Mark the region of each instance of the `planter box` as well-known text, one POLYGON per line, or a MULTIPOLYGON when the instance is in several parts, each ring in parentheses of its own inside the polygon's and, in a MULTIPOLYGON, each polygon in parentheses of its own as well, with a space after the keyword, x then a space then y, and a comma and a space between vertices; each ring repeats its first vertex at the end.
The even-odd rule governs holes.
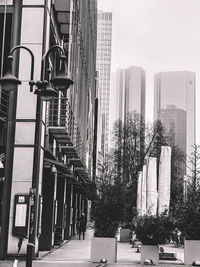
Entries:
POLYGON ((195 261, 197 260, 200 261, 200 240, 184 240, 184 264, 191 264, 195 261))
POLYGON ((153 264, 159 264, 159 246, 153 245, 142 245, 141 248, 141 264, 144 264, 144 261, 147 260, 152 260, 153 264))
POLYGON ((129 242, 130 240, 130 233, 131 233, 130 229, 126 229, 120 228, 119 231, 119 241, 122 242, 129 242))
POLYGON ((91 261, 94 262, 100 262, 101 259, 104 258, 110 263, 115 263, 117 260, 117 239, 115 238, 92 237, 91 244, 91 261))

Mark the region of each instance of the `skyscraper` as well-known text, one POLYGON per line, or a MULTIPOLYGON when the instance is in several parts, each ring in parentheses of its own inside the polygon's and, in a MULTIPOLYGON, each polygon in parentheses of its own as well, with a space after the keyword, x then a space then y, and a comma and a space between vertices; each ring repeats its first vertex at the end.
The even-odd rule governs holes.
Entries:
POLYGON ((120 119, 124 122, 125 117, 128 112, 135 111, 145 117, 145 80, 146 76, 145 72, 141 67, 133 66, 126 69, 120 69, 117 71, 116 84, 116 115, 116 119, 120 119))
POLYGON ((109 117, 109 112, 110 90, 110 82, 111 60, 111 52, 112 30, 112 13, 108 12, 98 11, 97 42, 96 70, 98 71, 99 79, 99 93, 101 105, 101 108, 99 121, 101 121, 100 129, 98 132, 98 150, 104 156, 108 149, 108 139, 109 117))
POLYGON ((160 119, 163 123, 169 130, 173 128, 174 134, 174 141, 184 153, 188 156, 191 154, 192 148, 191 146, 195 143, 195 134, 196 130, 195 115, 196 111, 195 102, 195 73, 187 71, 175 71, 173 72, 165 72, 159 73, 155 75, 154 102, 154 120, 160 119))

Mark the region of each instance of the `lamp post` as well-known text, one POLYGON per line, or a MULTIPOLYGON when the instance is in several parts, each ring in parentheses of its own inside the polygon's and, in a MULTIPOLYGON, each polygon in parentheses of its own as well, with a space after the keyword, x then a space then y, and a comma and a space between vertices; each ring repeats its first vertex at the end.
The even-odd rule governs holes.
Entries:
POLYGON ((33 80, 34 76, 34 56, 31 50, 25 46, 20 45, 12 48, 8 57, 7 71, 5 75, 0 79, 0 84, 6 92, 10 92, 16 90, 18 86, 21 82, 14 74, 12 68, 13 57, 13 53, 17 50, 22 49, 26 50, 31 56, 31 68, 29 86, 30 84, 30 92, 33 92, 33 88, 36 87, 34 92, 37 96, 36 118, 35 135, 34 160, 33 164, 32 187, 29 192, 30 198, 30 209, 29 232, 27 249, 26 262, 26 267, 31 267, 34 250, 36 228, 37 222, 37 217, 36 217, 38 209, 37 210, 38 200, 38 185, 39 175, 38 177, 39 169, 38 156, 40 153, 40 148, 39 146, 40 142, 41 128, 40 124, 41 110, 41 101, 47 101, 51 100, 55 96, 57 96, 59 91, 66 91, 73 82, 67 75, 65 72, 65 64, 66 60, 65 53, 62 47, 58 45, 54 45, 46 52, 42 58, 41 71, 41 78, 38 82, 33 80), (49 81, 49 71, 47 68, 47 64, 50 53, 54 50, 58 50, 59 52, 60 71, 49 81))
POLYGON ((187 175, 184 175, 183 184, 184 182, 183 187, 183 192, 184 198, 184 202, 186 202, 187 198, 187 185, 188 179, 187 175))

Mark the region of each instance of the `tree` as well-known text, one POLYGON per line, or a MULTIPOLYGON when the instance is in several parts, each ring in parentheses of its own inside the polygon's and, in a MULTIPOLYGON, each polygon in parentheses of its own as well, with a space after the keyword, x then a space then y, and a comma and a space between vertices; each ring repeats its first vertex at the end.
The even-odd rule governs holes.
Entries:
POLYGON ((144 164, 146 157, 150 151, 150 148, 155 138, 156 134, 156 124, 154 128, 145 126, 144 118, 139 114, 135 112, 132 112, 127 114, 125 122, 119 121, 115 122, 113 133, 113 139, 114 147, 110 153, 112 156, 113 161, 118 177, 120 176, 121 178, 126 184, 131 181, 137 181, 137 177, 138 173, 142 168, 144 164))
POLYGON ((95 222, 94 229, 94 237, 114 237, 117 231, 119 224, 122 219, 123 215, 123 188, 119 182, 116 178, 110 165, 109 158, 107 158, 107 161, 105 161, 101 174, 97 182, 98 194, 92 203, 92 218, 95 222))
POLYGON ((170 204, 170 208, 173 210, 175 206, 181 199, 182 202, 184 178, 185 164, 185 156, 183 152, 174 144, 172 142, 171 148, 172 146, 171 163, 171 191, 170 204))
POLYGON ((200 146, 194 145, 192 146, 193 150, 193 151, 189 157, 189 163, 187 166, 189 175, 188 173, 187 177, 188 175, 188 190, 194 192, 198 192, 200 188, 200 146))
MULTIPOLYGON (((173 139, 163 125, 161 121, 157 121, 152 125, 146 125, 143 117, 135 111, 127 114, 126 118, 124 122, 120 120, 115 122, 113 130, 113 146, 109 153, 106 155, 104 163, 102 167, 102 173, 99 178, 97 187, 99 187, 106 182, 110 184, 114 184, 117 200, 123 208, 123 212, 122 221, 127 225, 130 223, 134 215, 134 207, 136 207, 137 193, 137 186, 138 174, 142 169, 148 156, 156 157, 158 162, 157 166, 159 167, 161 147, 167 145, 172 147, 172 165, 171 173, 172 177, 171 198, 171 204, 172 208, 178 200, 178 198, 183 190, 183 177, 180 177, 179 171, 180 164, 183 160, 183 154, 179 148, 174 143, 173 139)), ((100 195, 102 194, 100 188, 99 190, 100 195)), ((159 173, 159 169, 156 171, 159 173)))
POLYGON ((109 164, 110 171, 112 172, 113 181, 120 186, 123 190, 121 197, 124 203, 124 212, 123 221, 125 224, 129 224, 133 217, 133 208, 136 207, 137 191, 137 184, 138 174, 142 169, 145 163, 146 159, 149 155, 153 156, 157 156, 159 162, 160 149, 162 145, 166 145, 166 138, 165 134, 164 129, 160 121, 158 121, 152 125, 145 125, 144 118, 139 114, 135 112, 132 112, 127 114, 125 122, 119 121, 115 122, 113 133, 113 148, 110 152, 108 158, 110 163, 109 164))
POLYGON ((174 208, 173 212, 178 222, 178 226, 181 231, 186 239, 195 239, 200 240, 200 146, 193 145, 193 151, 189 158, 189 166, 188 166, 190 173, 187 177, 187 184, 184 186, 187 186, 187 190, 181 194, 181 198, 177 202, 174 208))

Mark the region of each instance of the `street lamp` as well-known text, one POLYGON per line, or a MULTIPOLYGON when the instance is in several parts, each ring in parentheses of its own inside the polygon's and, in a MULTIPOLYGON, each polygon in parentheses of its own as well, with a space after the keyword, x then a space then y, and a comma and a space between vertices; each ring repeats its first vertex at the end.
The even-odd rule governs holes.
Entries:
POLYGON ((65 67, 66 57, 63 48, 58 45, 53 46, 46 52, 42 58, 41 71, 41 79, 35 82, 33 79, 34 77, 34 56, 31 50, 25 46, 18 45, 12 48, 8 57, 7 69, 6 73, 0 80, 0 84, 6 92, 11 92, 17 90, 18 85, 22 82, 14 75, 12 67, 13 59, 13 55, 14 51, 20 49, 24 49, 30 53, 31 59, 31 68, 29 86, 30 84, 30 92, 33 92, 33 87, 36 86, 36 88, 34 92, 37 96, 37 106, 35 134, 35 142, 36 144, 34 150, 33 174, 32 183, 32 187, 30 190, 30 210, 29 233, 29 242, 27 246, 27 250, 26 267, 32 267, 32 259, 34 248, 34 244, 35 240, 34 233, 35 229, 34 228, 35 222, 37 218, 35 216, 37 209, 38 183, 38 176, 37 171, 39 167, 37 161, 39 148, 38 143, 40 139, 41 130, 40 127, 41 101, 49 101, 53 97, 58 95, 58 91, 66 91, 73 82, 67 75, 65 72, 65 67), (58 73, 49 81, 49 71, 47 68, 49 55, 54 49, 59 50, 59 57, 60 69, 58 73))
POLYGON ((66 57, 63 48, 58 45, 52 46, 43 57, 42 60, 41 81, 33 81, 34 71, 34 56, 31 50, 24 46, 19 45, 12 48, 8 57, 8 61, 7 70, 6 74, 0 79, 0 84, 5 91, 10 92, 16 90, 18 85, 22 83, 14 74, 12 68, 13 57, 12 55, 14 51, 20 49, 24 49, 30 53, 31 57, 31 71, 29 84, 30 86, 30 92, 33 92, 33 86, 35 85, 37 88, 34 93, 40 96, 41 100, 45 101, 49 101, 53 97, 58 95, 58 91, 66 91, 73 82, 70 78, 68 78, 65 72, 65 65, 66 57), (56 49, 60 50, 61 54, 60 57, 61 67, 59 73, 49 81, 49 74, 46 74, 49 72, 46 68, 49 55, 51 51, 56 49), (54 88, 50 85, 53 84, 54 88))
POLYGON ((183 188, 184 202, 187 200, 187 185, 188 179, 187 175, 184 175, 184 180, 183 178, 184 185, 183 183, 183 188))

